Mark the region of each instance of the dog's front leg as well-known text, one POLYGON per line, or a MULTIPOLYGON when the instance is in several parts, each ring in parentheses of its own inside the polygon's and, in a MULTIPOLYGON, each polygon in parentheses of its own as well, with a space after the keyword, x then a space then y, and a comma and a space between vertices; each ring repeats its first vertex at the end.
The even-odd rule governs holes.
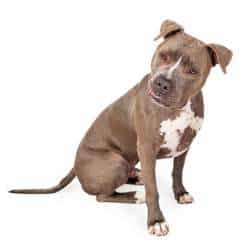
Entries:
POLYGON ((137 146, 139 158, 141 163, 142 171, 142 175, 143 181, 145 185, 146 197, 146 202, 148 210, 148 229, 150 233, 159 236, 166 235, 168 232, 168 227, 159 206, 159 196, 156 183, 155 167, 156 161, 156 154, 152 145, 148 144, 142 144, 141 145, 139 141, 137 146))
POLYGON ((175 158, 174 159, 173 170, 172 174, 173 180, 173 189, 175 197, 176 200, 181 204, 185 204, 192 203, 193 201, 193 197, 188 193, 183 184, 183 168, 184 166, 187 153, 188 152, 186 152, 181 155, 175 158))

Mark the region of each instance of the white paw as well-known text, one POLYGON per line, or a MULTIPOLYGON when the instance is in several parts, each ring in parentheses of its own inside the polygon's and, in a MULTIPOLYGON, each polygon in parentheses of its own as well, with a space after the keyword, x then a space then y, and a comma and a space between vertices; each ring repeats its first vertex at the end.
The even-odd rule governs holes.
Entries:
POLYGON ((136 191, 134 197, 136 199, 136 203, 141 204, 146 202, 145 193, 145 191, 136 191))
POLYGON ((179 203, 182 204, 189 204, 194 202, 194 198, 189 194, 185 193, 187 194, 183 194, 183 195, 179 197, 179 203))
POLYGON ((149 226, 148 231, 150 234, 158 236, 163 236, 167 235, 167 234, 169 231, 168 224, 167 226, 166 222, 157 222, 153 225, 149 226))

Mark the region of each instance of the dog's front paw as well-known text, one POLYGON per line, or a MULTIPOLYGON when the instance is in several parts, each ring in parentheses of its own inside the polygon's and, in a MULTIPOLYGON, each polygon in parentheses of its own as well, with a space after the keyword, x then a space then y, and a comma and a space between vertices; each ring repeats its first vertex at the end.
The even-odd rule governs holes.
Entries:
POLYGON ((150 234, 158 236, 163 236, 167 235, 167 234, 169 231, 168 224, 167 226, 166 222, 157 222, 154 224, 149 226, 148 231, 150 234))
POLYGON ((194 198, 188 193, 185 193, 181 195, 178 197, 178 202, 181 204, 190 204, 194 202, 194 198))

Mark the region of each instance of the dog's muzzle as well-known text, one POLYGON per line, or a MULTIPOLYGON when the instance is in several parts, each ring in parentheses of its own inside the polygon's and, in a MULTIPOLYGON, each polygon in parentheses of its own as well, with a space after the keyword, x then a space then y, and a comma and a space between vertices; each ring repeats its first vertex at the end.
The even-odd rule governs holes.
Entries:
POLYGON ((161 96, 163 95, 167 95, 169 92, 171 87, 171 83, 170 79, 166 78, 164 75, 160 75, 156 77, 153 82, 152 85, 153 92, 157 95, 161 96))

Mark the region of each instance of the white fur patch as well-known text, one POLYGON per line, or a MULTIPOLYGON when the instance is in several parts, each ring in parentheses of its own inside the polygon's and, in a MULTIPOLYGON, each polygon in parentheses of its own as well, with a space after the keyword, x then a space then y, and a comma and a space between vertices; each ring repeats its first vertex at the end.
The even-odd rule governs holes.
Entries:
POLYGON ((120 187, 116 188, 116 192, 121 193, 131 192, 131 191, 135 192, 134 197, 135 200, 137 204, 141 204, 146 202, 146 199, 144 186, 141 185, 141 186, 126 184, 121 185, 120 187))
POLYGON ((194 198, 189 194, 185 194, 181 196, 180 195, 179 202, 181 204, 189 204, 194 202, 194 198))
POLYGON ((159 236, 163 236, 168 235, 166 234, 170 231, 169 230, 168 226, 166 222, 157 222, 153 225, 150 225, 148 229, 148 232, 153 235, 159 236))
POLYGON ((135 195, 134 196, 136 200, 136 203, 141 204, 141 203, 145 203, 146 202, 145 191, 136 191, 135 195))
POLYGON ((181 64, 182 56, 181 56, 174 65, 172 65, 169 69, 165 66, 159 67, 157 71, 151 76, 150 81, 151 82, 153 82, 158 76, 163 75, 167 77, 168 78, 172 78, 173 73, 179 66, 181 64))
POLYGON ((186 150, 180 151, 182 152, 177 152, 177 148, 180 142, 181 137, 187 127, 191 127, 193 130, 197 132, 201 127, 203 120, 203 119, 195 115, 191 108, 191 102, 189 101, 182 109, 180 114, 177 118, 173 120, 169 119, 161 122, 160 127, 160 135, 164 135, 164 144, 161 145, 161 148, 167 148, 172 152, 167 156, 170 157, 175 157, 180 155, 186 151, 186 150))
POLYGON ((173 72, 177 69, 181 62, 182 58, 181 56, 176 63, 168 70, 167 76, 170 80, 172 78, 173 72))

